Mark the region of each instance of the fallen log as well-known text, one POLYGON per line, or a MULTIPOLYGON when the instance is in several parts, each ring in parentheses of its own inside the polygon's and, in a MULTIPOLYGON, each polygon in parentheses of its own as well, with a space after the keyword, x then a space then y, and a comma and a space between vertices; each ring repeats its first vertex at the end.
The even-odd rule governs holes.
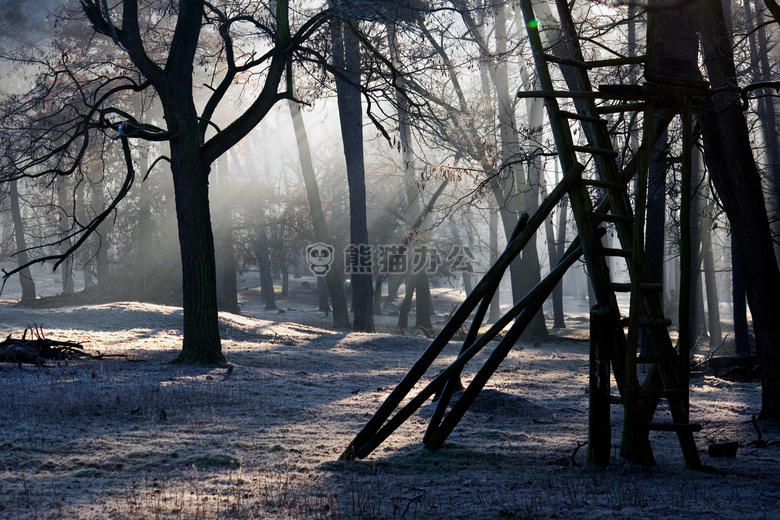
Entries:
POLYGON ((39 366, 44 366, 46 361, 66 360, 76 358, 92 358, 92 355, 84 351, 84 347, 80 343, 50 339, 45 337, 41 328, 37 327, 25 330, 21 338, 14 338, 10 335, 0 343, 0 362, 5 362, 33 364, 39 366), (29 332, 30 338, 27 338, 29 332))
POLYGON ((754 352, 747 354, 743 354, 731 356, 719 356, 710 358, 708 362, 710 368, 714 369, 721 368, 744 367, 754 367, 757 363, 757 358, 754 352))

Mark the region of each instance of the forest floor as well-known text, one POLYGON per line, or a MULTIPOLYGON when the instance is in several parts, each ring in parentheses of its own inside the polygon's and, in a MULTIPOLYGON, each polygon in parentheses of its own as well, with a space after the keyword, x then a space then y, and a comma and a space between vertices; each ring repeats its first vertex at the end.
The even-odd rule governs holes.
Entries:
MULTIPOLYGON (((41 326, 48 338, 81 342, 89 352, 122 356, 49 363, 46 368, 0 364, 0 519, 63 519, 338 518, 353 519, 648 518, 725 519, 780 518, 780 426, 758 421, 766 446, 758 447, 752 416, 760 412, 760 384, 705 375, 692 380, 691 419, 704 427, 696 437, 702 460, 710 469, 704 472, 687 470, 674 433, 651 434, 657 467, 633 467, 618 456, 623 408, 613 405, 613 463, 605 470, 586 466, 588 353, 586 305, 568 302, 567 328, 553 331, 549 338, 516 346, 440 451, 425 450, 421 440, 434 405, 429 402, 365 460, 337 461, 338 457, 428 345, 420 330, 397 334, 392 316, 380 317, 377 335, 331 330, 330 321, 312 305, 314 281, 292 280, 291 299, 278 301, 284 312, 261 310, 255 285, 244 279, 241 301, 243 315, 221 314, 223 349, 233 369, 170 365, 181 345, 181 309, 132 302, 44 309, 15 307, 11 290, 0 303, 0 337, 19 336, 26 327, 41 326), (735 458, 708 458, 707 446, 717 440, 738 441, 741 445, 735 458)), ((442 327, 460 292, 438 290, 435 326, 442 327)), ((451 342, 424 380, 452 362, 460 345, 451 342)), ((466 383, 486 357, 481 354, 463 373, 466 383)))

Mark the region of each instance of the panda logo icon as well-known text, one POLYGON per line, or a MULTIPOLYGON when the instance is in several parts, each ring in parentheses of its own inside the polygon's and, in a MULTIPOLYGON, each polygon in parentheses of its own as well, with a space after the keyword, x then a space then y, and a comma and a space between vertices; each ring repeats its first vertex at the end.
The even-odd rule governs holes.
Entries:
POLYGON ((333 259, 334 247, 323 243, 315 243, 317 244, 310 245, 306 248, 307 258, 311 272, 316 276, 325 276, 330 269, 333 259))

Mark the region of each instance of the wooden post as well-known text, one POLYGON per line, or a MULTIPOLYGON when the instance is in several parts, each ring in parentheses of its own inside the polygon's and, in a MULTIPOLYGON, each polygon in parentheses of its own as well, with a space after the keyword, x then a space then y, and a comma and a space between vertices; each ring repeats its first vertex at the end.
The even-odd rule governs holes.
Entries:
POLYGON ((607 305, 596 305, 591 308, 590 315, 589 400, 589 421, 587 461, 589 465, 607 466, 610 461, 611 447, 610 376, 610 352, 612 337, 616 330, 616 325, 611 307, 607 305))
MULTIPOLYGON (((644 280, 644 228, 647 197, 647 188, 650 156, 652 151, 653 131, 655 127, 654 116, 654 103, 647 101, 645 108, 642 143, 638 154, 640 163, 635 181, 635 193, 633 243, 631 263, 629 267, 631 282, 631 293, 629 311, 629 321, 624 362, 625 381, 622 393, 624 412, 624 424, 621 454, 634 463, 653 466, 652 453, 642 449, 650 445, 642 440, 647 438, 647 432, 640 428, 641 416, 638 403, 638 390, 637 359, 639 324, 643 302, 642 287, 644 280)), ((653 352, 659 347, 654 345, 653 352)))

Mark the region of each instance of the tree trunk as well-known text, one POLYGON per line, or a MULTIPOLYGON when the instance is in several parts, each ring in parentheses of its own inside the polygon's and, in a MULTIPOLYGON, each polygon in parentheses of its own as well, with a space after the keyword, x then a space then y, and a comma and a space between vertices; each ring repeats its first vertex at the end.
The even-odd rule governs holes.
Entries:
POLYGON ((381 310, 382 298, 383 275, 377 274, 375 277, 374 291, 373 298, 373 311, 374 315, 380 315, 382 314, 381 310))
POLYGON ((714 258, 711 239, 712 234, 711 223, 711 219, 705 218, 703 222, 702 248, 705 283, 707 302, 707 313, 709 329, 709 343, 710 347, 716 347, 722 342, 722 331, 720 323, 719 302, 716 279, 714 258))
POLYGON ((200 159, 198 119, 194 104, 185 101, 192 98, 191 84, 170 84, 172 92, 161 96, 167 123, 175 137, 170 140, 171 162, 181 258, 182 262, 183 340, 182 351, 177 358, 177 363, 224 364, 226 360, 222 352, 219 334, 214 246, 209 205, 208 181, 209 169, 200 159))
MULTIPOLYGON (((66 177, 58 176, 56 184, 58 204, 60 209, 59 214, 59 222, 60 238, 61 242, 59 246, 60 254, 65 254, 68 250, 70 246, 70 240, 65 238, 69 231, 68 216, 65 208, 70 206, 68 203, 65 182, 66 184, 66 177)), ((67 256, 60 265, 62 288, 62 292, 66 295, 74 293, 74 288, 72 266, 72 256, 67 256)))
POLYGON ((289 265, 285 258, 282 258, 281 267, 282 282, 280 294, 280 298, 285 299, 289 297, 289 265))
POLYGON ((415 326, 428 330, 432 328, 431 314, 432 316, 431 295, 428 277, 426 273, 422 272, 417 278, 416 283, 416 307, 415 326))
POLYGON ((700 188, 703 184, 703 169, 697 146, 693 146, 691 151, 692 161, 691 173, 692 199, 690 207, 690 237, 691 263, 690 267, 691 279, 690 293, 689 334, 691 349, 696 344, 698 339, 707 337, 707 322, 705 317, 702 269, 702 264, 704 259, 702 245, 702 227, 704 223, 701 217, 706 207, 706 202, 700 188))
MULTIPOLYGON (((512 218, 504 218, 505 236, 510 236, 519 216, 520 210, 533 214, 538 204, 538 185, 527 179, 522 168, 522 155, 514 109, 514 104, 509 94, 509 86, 507 65, 503 57, 507 52, 506 15, 506 6, 502 4, 496 7, 496 29, 495 33, 496 51, 499 61, 493 69, 492 77, 496 91, 497 110, 499 125, 502 166, 503 194, 504 200, 498 204, 506 206, 506 212, 511 213, 512 218)), ((536 245, 536 234, 524 249, 513 270, 510 266, 514 301, 518 301, 540 281, 540 267, 536 245)), ((543 312, 540 308, 522 336, 526 341, 532 336, 539 336, 547 334, 543 312)))
POLYGON ((330 308, 328 296, 328 288, 327 283, 324 277, 317 276, 317 284, 318 300, 319 306, 318 310, 325 312, 326 318, 330 312, 330 308))
MULTIPOLYGON (((545 221, 545 231, 547 238, 547 245, 550 269, 554 268, 562 258, 564 253, 566 216, 567 206, 567 198, 563 198, 558 209, 558 228, 557 237, 555 230, 556 225, 555 218, 555 212, 552 212, 545 221)), ((553 328, 560 329, 565 328, 565 323, 563 305, 563 285, 561 280, 552 292, 553 316, 553 328)), ((542 196, 547 196, 546 188, 542 186, 542 196)), ((557 164, 556 162, 556 183, 559 182, 557 164)))
MULTIPOLYGON (((498 214, 497 210, 491 208, 489 211, 489 231, 490 235, 489 242, 490 254, 489 258, 491 267, 495 263, 499 255, 498 244, 498 214)), ((500 285, 499 283, 492 298, 489 310, 488 323, 495 323, 502 317, 500 306, 500 285)))
MULTIPOLYGON (((313 165, 310 148, 305 126, 299 105, 290 99, 288 104, 294 127, 301 166, 301 170, 307 195, 315 236, 318 242, 329 244, 333 242, 332 236, 328 231, 313 165)), ((333 307, 333 326, 339 328, 346 328, 350 327, 347 302, 340 274, 333 264, 324 277, 333 307)))
MULTIPOLYGON (((473 289, 474 285, 472 273, 467 270, 463 270, 461 273, 463 278, 464 289, 467 296, 473 289)), ((463 240, 454 219, 450 221, 450 229, 452 236, 454 245, 459 245, 464 246, 463 240)), ((472 247, 470 233, 469 235, 467 229, 467 235, 469 242, 469 247, 472 247)), ((495 259, 491 248, 491 266, 495 259)), ((495 210, 490 210, 493 219, 495 220, 495 210)), ((497 251, 498 246, 497 243, 497 238, 496 236, 495 249, 497 251)), ((498 226, 496 222, 494 222, 494 227, 498 226)), ((491 234, 491 245, 493 238, 491 234)), ((498 253, 496 252, 495 256, 497 258, 498 253)))
MULTIPOLYGON (((360 44, 352 29, 345 26, 339 21, 333 20, 332 29, 334 66, 343 70, 346 79, 336 76, 337 97, 343 146, 346 161, 350 206, 350 242, 353 247, 367 247, 369 243, 367 221, 365 174, 363 152, 362 113, 360 92, 356 86, 360 80, 360 44)), ((353 331, 374 332, 372 276, 370 270, 370 259, 363 258, 360 267, 368 267, 368 273, 351 272, 352 305, 353 313, 353 331)))
MULTIPOLYGON (((148 298, 146 279, 148 274, 149 258, 152 253, 152 215, 151 210, 152 196, 150 184, 152 182, 148 179, 136 184, 138 192, 138 207, 136 221, 136 248, 133 263, 133 285, 132 290, 133 298, 139 301, 144 301, 148 298)), ((140 153, 139 170, 145 176, 148 166, 149 147, 145 147, 140 153)))
POLYGON ((720 0, 702 0, 699 4, 702 50, 710 82, 714 90, 710 103, 719 110, 704 112, 703 136, 707 161, 712 179, 732 227, 732 232, 741 258, 750 260, 750 269, 743 269, 747 299, 751 309, 762 383, 762 418, 780 419, 780 352, 775 343, 780 325, 780 309, 773 301, 780 292, 780 273, 774 253, 774 247, 762 190, 761 179, 752 152, 748 127, 740 102, 740 95, 736 89, 736 76, 730 35, 725 31, 726 20, 720 0))
POLYGON ((273 279, 273 270, 265 227, 261 227, 258 232, 254 248, 260 271, 261 295, 265 303, 265 310, 272 310, 276 309, 275 300, 275 293, 273 279))
MULTIPOLYGON (((24 222, 22 218, 17 183, 16 179, 9 182, 9 196, 16 250, 17 264, 20 266, 27 264, 29 260, 24 230, 24 222)), ((21 298, 21 303, 26 303, 36 298, 36 291, 35 284, 28 266, 19 271, 19 279, 22 291, 21 298)))
MULTIPOLYGON (((768 208, 770 212, 770 223, 774 237, 780 237, 780 141, 778 140, 777 119, 775 111, 775 97, 770 89, 763 89, 756 92, 758 113, 758 119, 761 124, 766 155, 768 160, 769 186, 769 199, 768 208)), ((756 7, 755 12, 755 22, 751 15, 750 2, 745 1, 744 5, 746 13, 747 31, 750 37, 752 60, 757 61, 753 65, 753 83, 772 81, 772 68, 769 62, 771 51, 768 44, 763 10, 758 2, 753 2, 756 7)), ((775 239, 775 255, 780 261, 780 243, 775 239)))
POLYGON ((735 347, 737 355, 750 352, 749 337, 749 329, 747 315, 747 300, 746 296, 744 268, 735 233, 732 230, 731 237, 732 297, 732 315, 734 326, 735 347))
POLYGON ((213 227, 215 239, 215 256, 217 291, 217 304, 220 311, 239 313, 238 298, 237 299, 236 264, 233 235, 232 198, 228 190, 230 186, 228 160, 226 154, 217 161, 213 183, 216 189, 213 205, 214 220, 213 227))
MULTIPOLYGON (((411 123, 408 111, 408 101, 401 91, 406 88, 404 76, 399 76, 393 79, 396 90, 396 102, 398 114, 399 137, 406 190, 407 213, 414 216, 422 223, 424 219, 421 196, 423 189, 419 186, 415 168, 411 128, 411 123)), ((431 329, 431 312, 429 279, 426 273, 422 273, 416 280, 416 326, 431 329)), ((396 29, 395 25, 389 24, 388 29, 388 40, 391 58, 395 66, 401 69, 402 65, 399 55, 396 29)), ((414 234, 420 229, 411 230, 414 234)))
MULTIPOLYGON (((87 209, 87 204, 85 203, 87 186, 90 182, 88 177, 82 181, 76 184, 74 196, 73 194, 75 219, 79 222, 88 222, 92 219, 87 209)), ((94 252, 87 250, 86 255, 87 261, 83 262, 83 267, 82 272, 83 276, 84 290, 92 288, 95 284, 94 277, 91 269, 94 263, 94 252)), ((91 245, 97 242, 96 248, 99 243, 93 235, 88 242, 91 245)))
MULTIPOLYGON (((98 293, 105 293, 111 286, 111 277, 109 261, 109 242, 108 238, 109 230, 109 225, 108 221, 104 221, 98 228, 95 240, 95 257, 94 261, 95 273, 97 277, 98 293)), ((90 183, 92 188, 92 195, 90 199, 90 204, 93 215, 102 213, 105 209, 106 205, 103 180, 99 179, 90 179, 90 183)))
POLYGON ((412 300, 417 284, 417 274, 413 274, 408 276, 405 287, 405 294, 399 309, 399 318, 397 324, 399 328, 404 329, 408 327, 408 316, 412 306, 412 300))
MULTIPOLYGON (((556 258, 561 259, 565 253, 568 204, 568 196, 564 196, 561 201, 558 210, 557 232, 555 245, 557 252, 556 258)), ((563 279, 556 285, 552 295, 553 299, 554 327, 559 328, 566 328, 563 302, 563 279)), ((555 179, 556 183, 560 181, 559 163, 555 160, 555 179)))

